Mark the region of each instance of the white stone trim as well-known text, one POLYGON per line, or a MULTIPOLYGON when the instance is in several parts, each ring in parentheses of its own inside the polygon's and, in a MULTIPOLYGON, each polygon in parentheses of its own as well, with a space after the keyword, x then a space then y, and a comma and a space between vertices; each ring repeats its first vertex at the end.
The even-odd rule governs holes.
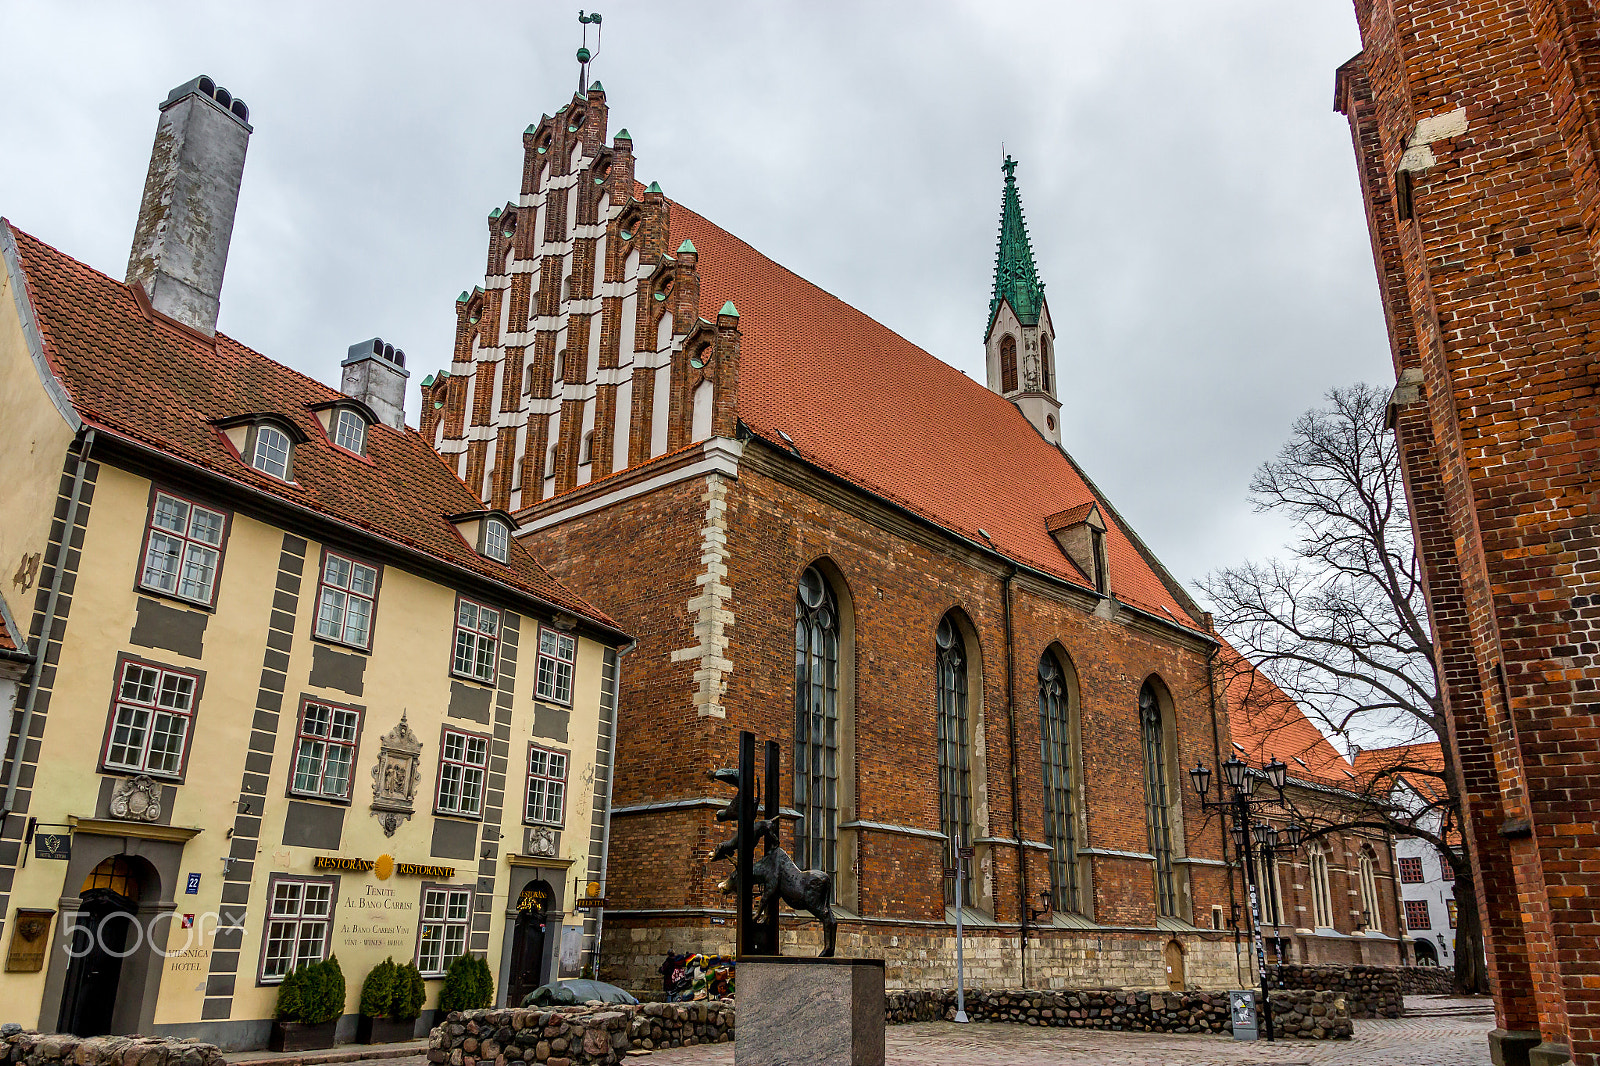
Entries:
POLYGON ((713 474, 737 479, 739 462, 744 446, 740 441, 714 436, 702 445, 703 458, 665 471, 653 477, 622 486, 611 492, 587 498, 570 506, 526 521, 513 532, 516 537, 527 535, 679 482, 713 474))

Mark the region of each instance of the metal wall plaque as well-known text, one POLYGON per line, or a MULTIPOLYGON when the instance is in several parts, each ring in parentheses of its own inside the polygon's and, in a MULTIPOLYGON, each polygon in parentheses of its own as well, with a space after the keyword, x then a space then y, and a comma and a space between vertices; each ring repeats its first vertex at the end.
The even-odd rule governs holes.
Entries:
POLYGON ((14 922, 5 965, 5 972, 38 972, 42 971, 49 940, 49 931, 55 911, 49 910, 18 908, 14 922))

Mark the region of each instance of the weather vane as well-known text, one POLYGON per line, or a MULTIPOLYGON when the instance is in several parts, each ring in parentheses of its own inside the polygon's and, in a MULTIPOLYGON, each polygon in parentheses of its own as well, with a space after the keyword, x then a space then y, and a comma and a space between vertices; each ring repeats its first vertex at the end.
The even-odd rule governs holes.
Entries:
POLYGON ((599 52, 602 17, 599 12, 587 14, 580 9, 578 22, 583 25, 583 43, 577 53, 577 58, 580 64, 578 91, 579 95, 586 95, 588 86, 587 74, 589 63, 599 52), (591 24, 596 28, 596 45, 593 53, 587 48, 587 30, 591 24))

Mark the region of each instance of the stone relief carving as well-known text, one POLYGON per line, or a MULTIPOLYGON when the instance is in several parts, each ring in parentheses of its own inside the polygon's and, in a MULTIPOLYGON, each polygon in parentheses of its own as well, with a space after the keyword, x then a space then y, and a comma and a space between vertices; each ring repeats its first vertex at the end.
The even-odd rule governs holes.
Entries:
POLYGON ((161 817, 161 786, 146 774, 130 778, 125 778, 118 781, 114 788, 109 806, 109 812, 114 818, 132 821, 155 822, 161 817))
POLYGON ((556 829, 543 826, 533 826, 528 829, 527 846, 528 854, 537 857, 556 857, 558 849, 558 838, 556 829))
POLYGON ((372 769, 373 795, 371 810, 388 836, 393 836, 401 824, 410 819, 414 811, 415 796, 420 780, 419 757, 423 745, 409 727, 404 710, 400 722, 380 739, 378 757, 372 769))

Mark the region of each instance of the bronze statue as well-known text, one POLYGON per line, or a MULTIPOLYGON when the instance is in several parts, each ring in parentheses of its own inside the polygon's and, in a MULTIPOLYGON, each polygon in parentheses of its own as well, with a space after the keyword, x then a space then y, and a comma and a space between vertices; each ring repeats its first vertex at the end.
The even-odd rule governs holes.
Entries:
POLYGON ((735 860, 735 870, 718 885, 723 894, 737 897, 739 955, 779 955, 777 907, 780 898, 794 909, 807 911, 824 924, 825 946, 819 957, 834 956, 837 924, 831 909, 831 877, 821 870, 800 870, 781 846, 778 792, 778 743, 766 742, 765 818, 756 819, 756 785, 754 771, 754 735, 747 731, 740 733, 740 767, 710 771, 709 776, 717 782, 735 787, 739 791, 717 815, 717 821, 736 821, 737 834, 717 847, 710 857, 710 861, 735 860), (751 914, 749 888, 742 887, 741 871, 748 871, 748 884, 760 889, 759 907, 751 914), (756 842, 764 842, 764 853, 758 861, 753 857, 756 842))

